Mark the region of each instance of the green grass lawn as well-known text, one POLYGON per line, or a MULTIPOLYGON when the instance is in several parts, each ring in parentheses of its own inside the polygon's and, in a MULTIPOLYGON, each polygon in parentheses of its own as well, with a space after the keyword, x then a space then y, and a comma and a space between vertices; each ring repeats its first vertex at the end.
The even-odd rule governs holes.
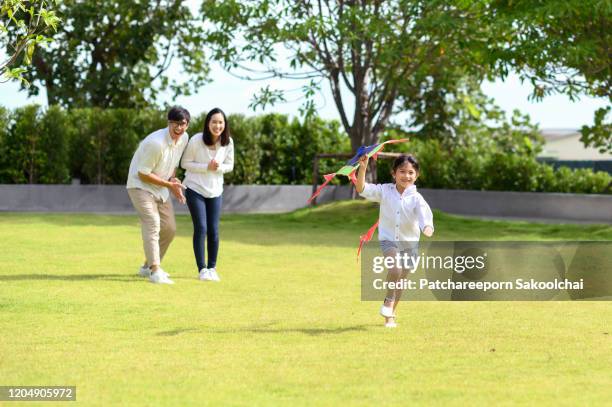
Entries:
MULTIPOLYGON (((360 269, 354 258, 359 237, 377 218, 376 208, 364 202, 346 202, 280 215, 223 215, 219 264, 220 283, 198 282, 191 247, 191 222, 188 216, 178 216, 178 234, 163 264, 176 283, 173 287, 153 285, 135 275, 142 260, 139 224, 135 216, 0 213, 0 385, 77 385, 77 401, 87 405, 365 405, 605 405, 612 399, 612 305, 608 302, 405 302, 400 305, 397 330, 384 329, 376 302, 360 302, 360 269)), ((436 240, 612 240, 612 226, 557 225, 475 220, 435 213, 436 240)))

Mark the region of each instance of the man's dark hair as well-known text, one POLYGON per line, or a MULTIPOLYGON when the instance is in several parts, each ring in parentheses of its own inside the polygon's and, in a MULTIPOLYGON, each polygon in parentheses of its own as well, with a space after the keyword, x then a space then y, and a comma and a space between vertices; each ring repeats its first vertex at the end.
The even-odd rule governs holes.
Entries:
POLYGON ((180 122, 184 120, 188 122, 190 121, 190 114, 187 109, 184 108, 180 106, 173 106, 169 111, 167 116, 169 121, 175 121, 180 122))

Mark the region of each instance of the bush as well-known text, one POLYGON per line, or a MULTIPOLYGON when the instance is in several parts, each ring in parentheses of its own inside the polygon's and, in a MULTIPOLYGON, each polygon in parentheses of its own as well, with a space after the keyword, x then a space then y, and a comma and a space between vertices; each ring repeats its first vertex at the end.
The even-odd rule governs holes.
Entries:
MULTIPOLYGON (((140 141, 150 133, 167 125, 165 112, 158 110, 102 109, 75 109, 68 111, 54 106, 44 111, 38 106, 32 105, 10 111, 0 107, 0 183, 66 183, 74 176, 86 184, 125 184, 131 159, 140 141)), ((581 169, 573 171, 564 167, 555 170, 547 164, 535 160, 543 142, 537 131, 524 118, 515 115, 510 124, 505 123, 498 127, 471 126, 459 129, 455 137, 439 138, 411 137, 410 143, 393 145, 384 151, 397 151, 414 154, 422 164, 418 186, 429 188, 592 193, 610 193, 611 176, 607 173, 581 169)), ((226 175, 226 184, 311 184, 314 154, 350 152, 350 141, 337 121, 327 121, 314 117, 302 121, 278 114, 268 114, 259 116, 229 115, 228 120, 236 148, 234 171, 226 175)), ((334 172, 343 165, 346 159, 321 159, 319 163, 319 175, 334 172)), ((390 182, 391 160, 381 158, 377 165, 378 182, 390 182)), ((206 113, 192 118, 188 132, 191 136, 201 131, 206 113)), ((408 136, 400 129, 390 129, 383 135, 383 140, 408 136)), ((346 177, 337 177, 333 183, 347 183, 346 177)))
POLYGON ((0 106, 0 183, 8 183, 9 176, 8 176, 7 172, 9 168, 9 164, 7 160, 7 154, 6 150, 7 146, 7 139, 9 132, 9 127, 11 119, 11 112, 7 109, 0 106))
MULTIPOLYGON (((294 143, 293 148, 287 150, 285 154, 291 157, 291 162, 289 183, 294 184, 312 184, 314 156, 319 153, 351 153, 349 137, 340 129, 340 124, 336 121, 325 121, 319 118, 312 117, 302 122, 295 119, 291 122, 290 131, 293 135, 294 139, 294 143)), ((343 159, 326 158, 319 161, 319 176, 336 171, 340 167, 347 161, 343 159)))
POLYGON ((64 111, 57 106, 52 106, 45 112, 40 121, 40 151, 44 151, 45 157, 41 162, 37 182, 45 184, 58 184, 70 182, 70 174, 68 162, 69 144, 69 135, 67 131, 70 125, 68 118, 64 111))
MULTIPOLYGON (((594 172, 590 169, 575 169, 574 171, 570 170, 571 174, 568 180, 562 180, 560 176, 557 177, 558 181, 564 183, 564 191, 559 191, 562 192, 569 190, 574 193, 610 193, 609 187, 612 180, 610 176, 607 172, 597 171, 599 172, 594 172)), ((564 169, 567 167, 562 167, 560 168, 564 169)))
MULTIPOLYGON (((236 152, 234 174, 230 173, 227 182, 237 184, 310 184, 312 179, 313 162, 315 154, 323 152, 350 152, 349 138, 341 131, 339 123, 334 121, 329 122, 318 118, 311 118, 303 122, 294 119, 290 122, 286 115, 268 114, 253 118, 245 118, 239 115, 233 115, 228 118, 234 139, 236 152)), ((335 171, 346 160, 338 159, 326 159, 320 161, 319 170, 320 175, 335 171)))
POLYGON ((73 130, 71 137, 70 157, 72 174, 86 184, 121 184, 126 182, 128 172, 131 159, 141 140, 152 132, 167 125, 164 112, 149 110, 112 109, 94 109, 75 109, 69 112, 70 120, 73 130))
POLYGON ((510 155, 499 152, 495 152, 490 156, 485 165, 484 172, 483 181, 481 189, 490 190, 521 191, 531 192, 537 190, 538 184, 538 175, 539 163, 530 157, 519 155, 510 155))
POLYGON ((228 120, 234 144, 235 156, 234 170, 224 176, 226 184, 255 184, 260 176, 260 163, 263 154, 261 146, 257 141, 257 136, 260 132, 260 125, 259 121, 253 118, 248 118, 243 115, 229 115, 228 120))
POLYGON ((0 181, 4 183, 64 183, 69 181, 69 173, 67 156, 68 146, 65 115, 60 108, 50 108, 43 114, 38 104, 15 109, 12 115, 7 115, 6 112, 0 114, 4 127, 1 138, 2 166, 0 170, 0 181))
POLYGON ((9 183, 35 183, 37 163, 43 158, 42 152, 37 149, 37 144, 39 112, 40 107, 37 104, 16 109, 13 114, 8 133, 5 138, 3 148, 4 167, 2 173, 3 181, 9 183))
MULTIPOLYGON (((562 167, 556 170, 550 165, 537 161, 536 157, 541 145, 541 140, 529 129, 522 131, 506 126, 484 133, 467 135, 459 135, 453 141, 436 139, 426 140, 416 137, 411 137, 411 142, 392 146, 392 150, 415 155, 420 162, 421 172, 417 185, 424 188, 517 191, 584 193, 610 193, 609 185, 612 181, 612 177, 606 172, 594 172, 589 169, 572 170, 566 167, 562 167)), ((393 160, 378 160, 377 171, 379 182, 393 182, 390 173, 393 160)), ((387 132, 383 139, 407 137, 408 135, 395 129, 387 132)))

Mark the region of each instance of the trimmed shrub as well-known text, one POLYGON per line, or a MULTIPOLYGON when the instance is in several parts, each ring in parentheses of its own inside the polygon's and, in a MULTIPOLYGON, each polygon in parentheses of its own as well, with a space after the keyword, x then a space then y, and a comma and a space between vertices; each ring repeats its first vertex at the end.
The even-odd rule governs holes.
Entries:
MULTIPOLYGON (((68 111, 52 106, 45 111, 34 104, 11 111, 0 107, 0 183, 64 183, 79 177, 84 184, 125 184, 132 156, 141 140, 152 132, 167 125, 166 112, 160 110, 102 109, 75 109, 68 111)), ((421 173, 417 185, 428 188, 590 193, 610 193, 611 175, 605 172, 594 172, 589 169, 570 170, 564 167, 555 170, 549 165, 535 160, 543 142, 537 131, 524 120, 515 117, 512 123, 493 128, 472 126, 463 129, 453 138, 440 139, 412 137, 409 143, 390 146, 387 150, 414 154, 421 162, 421 173)), ((326 121, 313 116, 303 121, 279 114, 268 114, 259 116, 229 115, 228 119, 236 149, 234 171, 225 175, 227 184, 308 184, 312 182, 314 156, 319 153, 350 153, 350 141, 337 121, 326 121)), ((336 171, 346 159, 321 159, 319 163, 319 176, 336 171)), ((389 182, 392 160, 380 159, 377 164, 378 182, 389 182)), ((191 135, 201 132, 206 113, 193 117, 187 132, 191 135)), ((400 129, 389 129, 382 140, 407 136, 400 129)), ((346 177, 337 177, 333 183, 347 183, 346 177)), ((180 178, 183 172, 180 168, 176 173, 180 178)))
POLYGON ((0 181, 6 183, 64 183, 69 181, 69 173, 67 156, 68 144, 66 129, 67 125, 64 112, 58 108, 51 108, 43 113, 37 104, 15 109, 12 115, 0 114, 5 125, 1 137, 2 166, 0 168, 0 181))
MULTIPOLYGON (((539 145, 530 138, 514 134, 509 137, 491 137, 487 140, 449 143, 444 143, 437 139, 425 140, 414 138, 407 144, 393 145, 394 150, 415 155, 420 162, 421 172, 417 185, 424 188, 483 190, 503 190, 508 191, 586 193, 608 194, 612 176, 605 172, 594 172, 589 169, 580 169, 572 170, 566 167, 561 167, 556 170, 551 165, 535 160, 539 145)), ((377 167, 379 182, 393 182, 390 174, 392 160, 379 160, 377 167)), ((407 136, 391 132, 384 139, 407 136)))

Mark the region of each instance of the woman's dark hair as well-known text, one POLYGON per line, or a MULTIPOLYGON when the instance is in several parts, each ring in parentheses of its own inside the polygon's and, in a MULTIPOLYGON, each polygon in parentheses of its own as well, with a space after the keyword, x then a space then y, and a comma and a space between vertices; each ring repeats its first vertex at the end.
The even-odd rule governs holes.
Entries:
POLYGON ((220 140, 222 146, 228 146, 230 138, 230 133, 229 124, 227 118, 225 114, 222 110, 218 108, 213 108, 207 115, 204 123, 203 136, 203 140, 205 144, 210 146, 214 145, 212 135, 210 132, 209 125, 213 115, 219 113, 223 116, 225 125, 223 132, 221 133, 220 140))
POLYGON ((417 173, 420 171, 419 164, 416 158, 412 155, 401 155, 395 159, 393 164, 392 171, 394 173, 401 166, 407 162, 411 164, 414 169, 417 173))
POLYGON ((173 106, 169 111, 167 115, 167 119, 170 121, 175 121, 179 122, 184 120, 188 122, 190 121, 190 114, 187 109, 184 108, 180 106, 173 106))

